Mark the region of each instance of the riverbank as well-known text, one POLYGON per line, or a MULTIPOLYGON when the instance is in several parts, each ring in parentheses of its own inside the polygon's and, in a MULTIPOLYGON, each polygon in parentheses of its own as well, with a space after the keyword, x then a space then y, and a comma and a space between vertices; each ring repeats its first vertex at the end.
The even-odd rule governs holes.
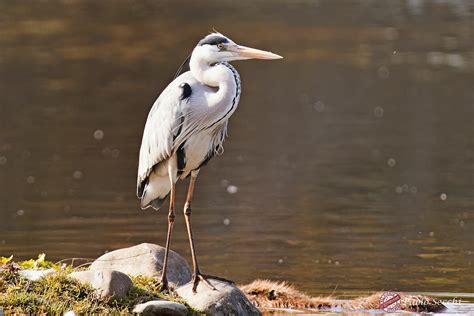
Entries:
MULTIPOLYGON (((158 277, 161 267, 163 248, 157 245, 141 244, 133 247, 116 250, 102 256, 89 265, 74 267, 70 264, 48 262, 43 254, 34 260, 15 262, 13 257, 8 258, 0 257, 0 307, 4 313, 29 314, 45 313, 52 314, 87 314, 96 313, 119 314, 142 313, 159 315, 165 312, 174 315, 226 314, 231 313, 242 315, 258 315, 262 312, 276 309, 349 311, 387 308, 383 303, 383 292, 347 301, 340 301, 333 297, 310 297, 287 283, 262 280, 257 280, 249 284, 239 286, 211 279, 213 288, 201 283, 196 294, 191 291, 189 282, 191 277, 190 269, 185 260, 175 252, 170 253, 169 275, 174 285, 169 293, 160 293, 158 277)), ((398 293, 393 307, 402 310, 420 312, 436 312, 444 309, 443 304, 425 296, 405 295, 398 293)))

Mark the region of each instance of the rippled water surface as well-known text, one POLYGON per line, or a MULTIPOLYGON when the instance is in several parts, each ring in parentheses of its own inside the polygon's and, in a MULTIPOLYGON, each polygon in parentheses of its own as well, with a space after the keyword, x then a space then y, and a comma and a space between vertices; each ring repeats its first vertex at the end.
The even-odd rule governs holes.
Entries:
MULTIPOLYGON (((77 257, 92 258, 110 250, 143 242, 165 243, 166 211, 140 211, 135 189, 139 146, 146 116, 154 100, 198 41, 214 27, 241 44, 274 51, 286 57, 280 61, 254 61, 234 62, 242 76, 243 92, 239 108, 231 120, 224 155, 213 159, 200 173, 193 208, 197 249, 203 272, 221 275, 243 284, 259 277, 290 281, 311 294, 333 293, 339 295, 378 290, 474 293, 474 104, 473 1, 301 1, 233 2, 91 1, 0 2, 0 254, 26 258, 45 252, 50 259, 77 257)), ((182 215, 179 211, 171 248, 189 258, 189 253, 182 215)), ((178 209, 183 207, 185 183, 179 184, 178 209)))

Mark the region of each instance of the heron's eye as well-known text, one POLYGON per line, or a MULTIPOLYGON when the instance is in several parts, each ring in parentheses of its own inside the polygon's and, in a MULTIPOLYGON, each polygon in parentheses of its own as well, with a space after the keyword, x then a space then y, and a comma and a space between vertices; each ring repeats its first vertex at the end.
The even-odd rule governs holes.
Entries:
POLYGON ((220 50, 224 49, 224 47, 225 47, 223 43, 219 43, 218 45, 217 43, 217 48, 220 50))

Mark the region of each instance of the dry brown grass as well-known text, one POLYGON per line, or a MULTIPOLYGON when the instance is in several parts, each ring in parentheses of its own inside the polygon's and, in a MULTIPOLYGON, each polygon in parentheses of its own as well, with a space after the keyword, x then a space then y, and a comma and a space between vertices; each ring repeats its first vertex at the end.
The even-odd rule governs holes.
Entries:
MULTIPOLYGON (((249 284, 239 287, 257 307, 261 309, 281 308, 302 309, 325 309, 340 308, 353 311, 358 310, 379 309, 379 304, 380 298, 383 293, 381 292, 347 301, 338 300, 331 296, 325 297, 312 297, 298 290, 293 286, 285 282, 278 282, 267 280, 256 280, 249 284)), ((429 297, 418 295, 407 295, 400 292, 401 300, 400 308, 405 311, 420 312, 438 312, 446 308, 441 302, 429 297)))

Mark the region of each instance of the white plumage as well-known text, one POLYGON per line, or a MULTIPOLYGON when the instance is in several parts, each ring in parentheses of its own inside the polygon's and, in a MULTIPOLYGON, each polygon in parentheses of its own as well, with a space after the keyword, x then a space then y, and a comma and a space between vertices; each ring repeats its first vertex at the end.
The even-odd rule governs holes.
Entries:
POLYGON ((220 33, 212 33, 200 41, 193 51, 190 60, 190 71, 183 73, 167 86, 155 102, 149 113, 145 127, 140 151, 137 184, 137 195, 141 200, 141 207, 146 208, 150 206, 156 209, 160 208, 165 198, 171 193, 170 202, 168 236, 162 279, 163 287, 167 289, 166 272, 167 255, 174 218, 174 189, 176 181, 191 175, 191 180, 185 207, 185 213, 193 259, 195 287, 203 277, 199 272, 194 252, 190 222, 190 207, 195 181, 200 167, 216 154, 222 153, 229 119, 236 109, 240 100, 241 86, 239 74, 227 61, 255 58, 262 59, 276 59, 282 57, 275 54, 238 45, 220 33))

